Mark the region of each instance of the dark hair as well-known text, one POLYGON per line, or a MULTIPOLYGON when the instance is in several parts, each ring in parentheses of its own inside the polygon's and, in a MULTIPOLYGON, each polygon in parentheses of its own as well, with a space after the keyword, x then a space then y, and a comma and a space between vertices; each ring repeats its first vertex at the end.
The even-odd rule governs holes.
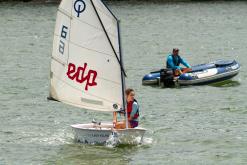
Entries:
POLYGON ((133 92, 135 91, 131 88, 127 88, 125 91, 125 93, 127 96, 132 92, 133 92))
POLYGON ((178 52, 180 50, 177 48, 173 48, 173 52, 178 52))

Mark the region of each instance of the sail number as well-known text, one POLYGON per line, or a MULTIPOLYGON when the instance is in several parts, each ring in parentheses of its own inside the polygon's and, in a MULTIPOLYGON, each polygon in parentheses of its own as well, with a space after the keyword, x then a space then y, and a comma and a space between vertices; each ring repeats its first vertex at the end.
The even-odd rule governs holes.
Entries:
MULTIPOLYGON (((61 35, 61 38, 66 39, 67 38, 68 28, 68 27, 63 25, 62 28, 61 33, 60 37, 61 35)), ((65 44, 65 42, 61 39, 59 43, 59 52, 62 54, 64 54, 65 44)))
POLYGON ((88 86, 95 86, 98 84, 95 81, 95 80, 97 76, 97 72, 93 70, 89 70, 85 76, 85 72, 87 68, 87 62, 86 64, 85 62, 83 67, 80 66, 76 67, 75 64, 71 63, 69 63, 68 68, 67 75, 69 79, 74 80, 78 83, 84 83, 82 82, 86 81, 85 89, 86 91, 88 90, 88 86))

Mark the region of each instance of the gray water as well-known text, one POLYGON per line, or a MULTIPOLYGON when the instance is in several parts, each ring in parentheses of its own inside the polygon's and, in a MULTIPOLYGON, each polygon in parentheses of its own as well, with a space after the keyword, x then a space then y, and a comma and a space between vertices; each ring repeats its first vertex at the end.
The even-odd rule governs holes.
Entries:
POLYGON ((75 164, 161 164, 247 164, 247 105, 246 101, 247 73, 245 72, 247 63, 246 57, 247 43, 247 2, 199 2, 161 3, 120 1, 122 2, 109 2, 108 5, 121 21, 122 39, 125 66, 128 74, 127 83, 128 87, 132 87, 136 90, 137 98, 141 106, 141 126, 148 129, 145 139, 145 144, 138 146, 130 146, 110 147, 79 144, 74 142, 70 126, 71 124, 91 122, 92 118, 100 120, 110 120, 112 116, 105 113, 101 114, 76 108, 60 103, 47 101, 49 86, 49 71, 52 46, 52 39, 56 16, 57 4, 4 3, 0 3, 0 103, 0 164, 75 164), (166 56, 173 47, 179 47, 182 55, 191 65, 221 59, 236 59, 242 66, 240 74, 231 81, 223 84, 177 88, 164 88, 145 86, 140 85, 142 77, 150 71, 164 67, 166 56))

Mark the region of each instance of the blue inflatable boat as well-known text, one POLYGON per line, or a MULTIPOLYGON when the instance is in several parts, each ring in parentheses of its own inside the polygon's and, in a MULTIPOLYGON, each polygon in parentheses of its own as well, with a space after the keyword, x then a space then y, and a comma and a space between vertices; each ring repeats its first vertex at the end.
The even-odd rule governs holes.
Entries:
POLYGON ((158 85, 163 83, 165 87, 166 86, 169 86, 177 84, 180 85, 200 85, 212 83, 226 80, 231 78, 235 76, 239 73, 240 69, 240 67, 239 63, 234 60, 217 60, 217 61, 205 64, 203 64, 192 66, 192 68, 189 72, 181 74, 180 76, 176 77, 173 76, 173 71, 169 69, 162 69, 158 71, 152 72, 151 73, 144 76, 142 81, 143 85, 158 85))

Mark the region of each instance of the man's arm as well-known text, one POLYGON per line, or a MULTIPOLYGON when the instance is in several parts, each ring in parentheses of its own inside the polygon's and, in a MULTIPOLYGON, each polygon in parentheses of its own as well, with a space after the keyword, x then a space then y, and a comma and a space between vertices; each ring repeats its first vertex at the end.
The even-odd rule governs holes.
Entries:
POLYGON ((185 67, 190 68, 192 67, 187 63, 187 61, 182 58, 181 57, 181 62, 185 67))

